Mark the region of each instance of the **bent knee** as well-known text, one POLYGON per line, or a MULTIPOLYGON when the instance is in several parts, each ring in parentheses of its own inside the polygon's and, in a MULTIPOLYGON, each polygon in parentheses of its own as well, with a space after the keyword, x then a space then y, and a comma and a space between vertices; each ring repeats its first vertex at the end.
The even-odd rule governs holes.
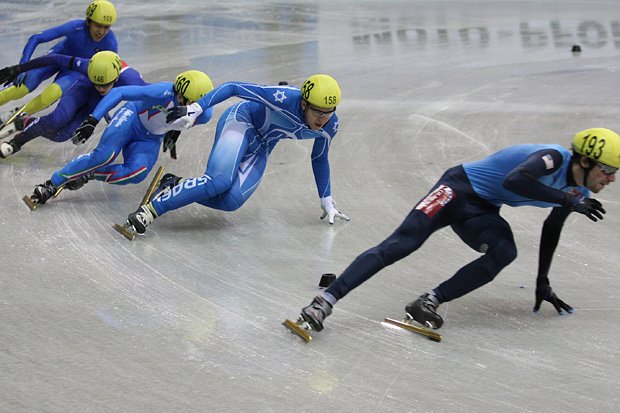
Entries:
POLYGON ((514 242, 506 241, 502 241, 497 245, 493 247, 489 248, 487 254, 491 255, 494 259, 501 267, 505 267, 514 261, 517 257, 517 250, 516 246, 514 242))

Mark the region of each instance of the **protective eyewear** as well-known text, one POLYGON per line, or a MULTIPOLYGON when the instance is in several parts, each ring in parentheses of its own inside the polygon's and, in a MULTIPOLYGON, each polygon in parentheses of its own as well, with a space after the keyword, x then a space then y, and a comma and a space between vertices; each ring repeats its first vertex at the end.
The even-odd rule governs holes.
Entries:
POLYGON ((322 118, 326 117, 328 118, 332 116, 336 110, 336 108, 335 108, 330 111, 322 111, 309 105, 308 108, 313 114, 315 116, 318 118, 322 118))
POLYGON ((595 161, 596 163, 600 168, 604 174, 609 175, 615 174, 617 172, 618 168, 614 167, 598 162, 595 161))

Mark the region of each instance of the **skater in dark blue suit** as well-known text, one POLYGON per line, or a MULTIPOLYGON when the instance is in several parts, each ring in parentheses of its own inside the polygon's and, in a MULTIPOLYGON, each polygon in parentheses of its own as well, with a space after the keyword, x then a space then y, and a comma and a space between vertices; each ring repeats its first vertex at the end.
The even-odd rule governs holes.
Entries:
POLYGON ((593 221, 601 220, 605 211, 600 202, 590 197, 590 193, 597 193, 616 180, 616 172, 620 165, 620 136, 609 129, 595 128, 578 132, 574 137, 571 151, 558 145, 532 144, 511 146, 476 162, 467 163, 448 169, 425 197, 415 206, 395 232, 378 245, 359 255, 329 287, 308 306, 302 309, 301 316, 316 331, 322 330, 324 318, 331 314, 333 305, 379 271, 414 252, 437 230, 449 226, 469 246, 483 255, 460 269, 450 278, 406 306, 406 313, 413 319, 423 325, 434 328, 442 327, 443 320, 436 308, 442 303, 456 299, 492 281, 496 275, 516 258, 517 251, 510 225, 500 215, 501 205, 546 207, 553 208, 544 223, 542 231, 534 311, 538 311, 543 301, 551 303, 560 314, 573 312, 572 307, 560 299, 551 288, 548 275, 553 254, 558 243, 563 224, 572 210, 583 214, 593 221))

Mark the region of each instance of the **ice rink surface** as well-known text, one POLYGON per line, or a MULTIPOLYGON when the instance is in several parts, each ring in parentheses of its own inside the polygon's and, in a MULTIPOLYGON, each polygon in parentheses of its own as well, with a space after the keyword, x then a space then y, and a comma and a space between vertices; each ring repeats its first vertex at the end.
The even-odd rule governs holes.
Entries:
MULTIPOLYGON (((574 132, 594 126, 619 130, 620 4, 616 0, 406 1, 119 1, 116 31, 122 57, 149 81, 172 81, 178 72, 191 68, 207 71, 216 85, 232 79, 273 85, 282 79, 298 86, 310 74, 325 72, 337 77, 343 90, 339 131, 330 151, 333 197, 351 220, 330 226, 323 221, 309 159, 312 142, 282 140, 273 154, 260 188, 242 209, 228 214, 195 205, 161 216, 142 237, 130 242, 111 229, 139 204, 149 182, 122 187, 95 182, 78 191, 65 193, 32 213, 20 199, 72 158, 95 147, 104 123, 84 148, 37 139, 13 157, 0 161, 1 251, 0 284, 0 412, 620 412, 620 351, 617 247, 620 236, 620 187, 613 185, 598 195, 609 213, 599 224, 575 214, 568 219, 549 275, 557 295, 576 308, 574 315, 560 317, 549 303, 537 314, 532 313, 541 225, 549 210, 503 207, 502 214, 512 224, 520 256, 489 285, 439 308, 445 320, 441 344, 381 324, 384 317, 401 318, 406 304, 478 256, 448 230, 437 232, 419 251, 383 271, 340 301, 321 332, 308 344, 281 327, 282 320, 294 317, 318 292, 321 273, 340 273, 358 254, 387 237, 446 168, 517 143, 541 142, 568 145, 574 132), (582 46, 580 55, 570 53, 573 43, 582 46)), ((86 1, 0 1, 0 67, 16 64, 30 34, 83 16, 86 1)), ((215 121, 182 133, 177 162, 164 153, 157 164, 181 176, 201 176, 213 141, 215 121)), ((235 99, 215 107, 217 116, 235 99)))

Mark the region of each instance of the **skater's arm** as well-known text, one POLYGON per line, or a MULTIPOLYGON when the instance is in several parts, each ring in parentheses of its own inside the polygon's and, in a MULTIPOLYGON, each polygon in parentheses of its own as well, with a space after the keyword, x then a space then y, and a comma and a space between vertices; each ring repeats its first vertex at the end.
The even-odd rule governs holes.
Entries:
POLYGON ((18 65, 20 72, 23 72, 37 68, 48 66, 56 67, 59 69, 68 69, 76 71, 88 77, 87 71, 89 59, 87 59, 59 54, 48 54, 41 57, 36 58, 24 63, 18 65))
POLYGON ((84 24, 84 20, 73 20, 62 25, 33 34, 28 40, 23 50, 20 64, 29 61, 38 45, 44 43, 66 36, 75 30, 76 26, 84 24))
POLYGON ((563 161, 562 153, 554 149, 547 149, 538 151, 531 155, 522 163, 507 174, 503 184, 504 188, 514 193, 533 200, 541 201, 558 205, 564 205, 566 200, 566 193, 558 189, 553 188, 543 184, 538 179, 543 176, 552 174, 561 168, 563 161))
POLYGON ((320 199, 331 195, 330 173, 329 156, 328 158, 330 138, 326 137, 315 138, 314 142, 311 157, 312 168, 318 192, 320 199))
POLYGON ((169 82, 158 83, 140 86, 125 86, 112 88, 108 93, 99 103, 92 113, 92 117, 98 121, 102 119, 108 111, 117 106, 122 101, 134 101, 163 99, 167 93, 172 93, 172 84, 169 82))
POLYGON ((550 302, 561 315, 566 310, 569 314, 573 312, 573 308, 560 299, 554 292, 551 287, 548 275, 553 256, 559 241, 564 222, 570 213, 567 208, 555 207, 551 212, 545 221, 543 225, 540 242, 538 272, 536 284, 536 288, 534 312, 538 312, 543 301, 550 302))

